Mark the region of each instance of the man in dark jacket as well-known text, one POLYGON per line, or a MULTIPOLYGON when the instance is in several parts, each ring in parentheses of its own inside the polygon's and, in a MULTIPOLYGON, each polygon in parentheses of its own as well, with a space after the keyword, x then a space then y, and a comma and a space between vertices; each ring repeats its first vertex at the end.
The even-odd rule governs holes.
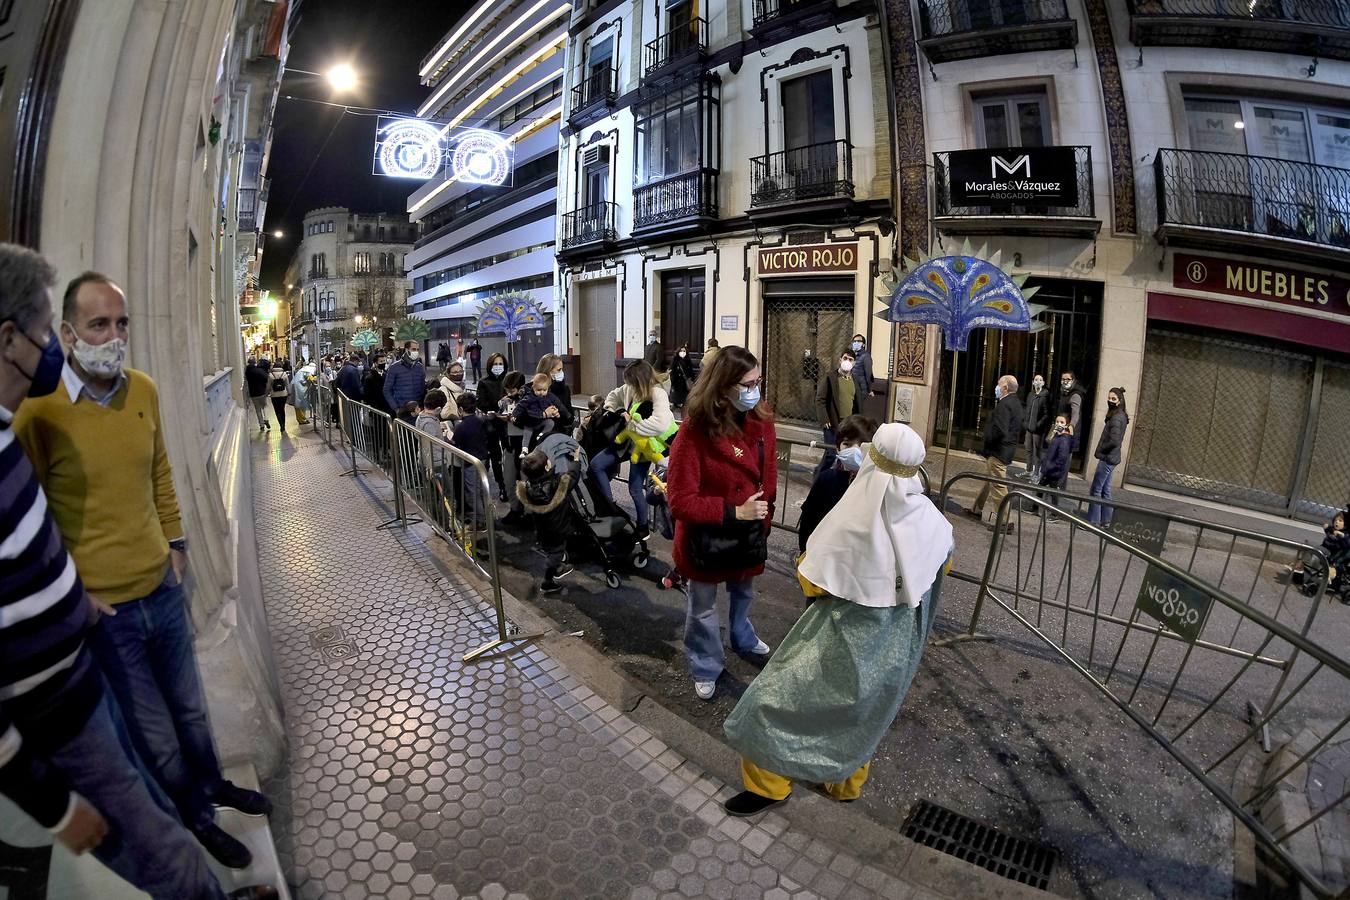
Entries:
POLYGON ((1080 448, 1086 431, 1083 414, 1086 403, 1086 387, 1077 382, 1075 375, 1072 371, 1065 371, 1062 375, 1056 413, 1065 415, 1073 438, 1073 448, 1075 452, 1080 448))
POLYGON ((397 412, 409 401, 421 401, 425 395, 426 375, 425 368, 420 359, 420 352, 415 341, 407 341, 404 345, 404 353, 400 359, 388 367, 385 374, 384 395, 389 408, 397 412))
POLYGON ((1040 476, 1041 456, 1050 422, 1049 392, 1045 388, 1045 382, 1041 375, 1037 374, 1033 376, 1031 389, 1027 393, 1024 402, 1024 415, 1022 425, 1026 432, 1025 443, 1028 451, 1027 472, 1034 481, 1040 476))
POLYGON ((387 363, 386 357, 382 353, 374 356, 372 365, 366 373, 362 382, 362 393, 367 404, 373 408, 392 416, 393 411, 388 408, 384 395, 385 374, 387 363))
POLYGON ((862 392, 854 379, 855 357, 853 351, 845 349, 840 355, 836 372, 820 379, 816 398, 819 418, 823 425, 823 439, 828 448, 833 448, 837 443, 836 429, 845 418, 862 413, 862 392))
POLYGON ((349 399, 359 402, 363 402, 363 394, 361 374, 358 365, 357 357, 353 356, 349 358, 344 362, 335 379, 336 387, 349 399))
POLYGON ((265 415, 265 407, 270 391, 270 378, 269 367, 250 357, 245 367, 244 372, 246 386, 249 398, 258 420, 260 432, 270 426, 265 415))
POLYGON ((982 453, 986 458, 987 474, 999 482, 987 482, 977 497, 970 513, 984 520, 987 527, 992 529, 999 505, 1007 493, 1007 486, 1001 481, 1007 478, 1007 466, 1012 460, 1021 437, 1024 414, 1023 406, 1017 396, 1018 384, 1014 375, 1003 375, 995 387, 996 406, 986 426, 982 453))

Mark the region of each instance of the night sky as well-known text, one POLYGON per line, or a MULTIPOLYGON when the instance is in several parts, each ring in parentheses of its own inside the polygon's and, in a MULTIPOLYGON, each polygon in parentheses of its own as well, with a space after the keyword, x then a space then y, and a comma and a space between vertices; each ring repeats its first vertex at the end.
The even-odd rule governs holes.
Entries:
POLYGON ((418 182, 371 175, 375 121, 373 116, 346 114, 339 108, 286 99, 289 95, 413 113, 429 91, 419 83, 417 71, 423 58, 472 4, 469 0, 397 0, 385 4, 366 0, 304 0, 298 11, 298 27, 293 27, 288 67, 323 72, 336 62, 349 60, 362 78, 358 92, 334 98, 324 79, 287 72, 276 111, 274 140, 268 174, 272 182, 267 210, 261 287, 280 292, 286 267, 300 237, 301 221, 307 211, 321 206, 341 205, 363 213, 403 211, 418 182), (286 236, 279 240, 271 236, 279 228, 286 236))

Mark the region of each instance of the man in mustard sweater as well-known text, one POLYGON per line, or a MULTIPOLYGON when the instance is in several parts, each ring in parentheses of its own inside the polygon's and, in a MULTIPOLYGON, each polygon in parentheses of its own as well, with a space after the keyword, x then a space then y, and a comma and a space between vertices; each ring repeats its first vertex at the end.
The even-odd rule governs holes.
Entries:
POLYGON ((138 749, 175 805, 184 823, 219 862, 232 868, 246 868, 252 859, 246 847, 214 824, 214 806, 226 806, 251 815, 266 815, 272 807, 263 795, 237 787, 223 778, 213 742, 197 666, 183 583, 187 549, 164 441, 156 384, 142 372, 125 368, 129 322, 124 292, 106 276, 88 272, 71 281, 64 295, 60 336, 69 356, 59 388, 22 405, 13 426, 47 495, 53 515, 90 594, 111 605, 116 614, 102 618, 91 644, 128 722, 138 749))

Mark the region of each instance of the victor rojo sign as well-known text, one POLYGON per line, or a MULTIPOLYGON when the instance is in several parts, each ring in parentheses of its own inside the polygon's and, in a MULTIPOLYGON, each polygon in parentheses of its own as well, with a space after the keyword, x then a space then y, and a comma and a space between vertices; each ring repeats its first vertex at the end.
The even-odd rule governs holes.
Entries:
POLYGON ((858 242, 761 248, 758 254, 758 271, 761 276, 821 272, 854 272, 858 267, 858 242))
POLYGON ((948 178, 952 206, 984 206, 996 208, 1018 206, 1074 207, 1079 203, 1074 147, 1019 147, 955 151, 948 154, 948 178))

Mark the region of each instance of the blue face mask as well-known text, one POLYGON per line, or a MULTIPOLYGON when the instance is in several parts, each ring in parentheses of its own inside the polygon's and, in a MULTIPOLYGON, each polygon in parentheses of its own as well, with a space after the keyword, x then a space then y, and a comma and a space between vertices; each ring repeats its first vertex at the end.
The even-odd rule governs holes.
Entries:
POLYGON ((757 386, 752 388, 746 388, 742 387, 738 388, 738 396, 733 400, 733 404, 740 412, 748 412, 754 408, 759 404, 761 397, 761 389, 757 386))
POLYGON ((996 400, 1001 400, 1003 396, 1003 392, 1001 386, 996 385, 994 389, 994 395, 996 400))
POLYGON ((861 351, 863 348, 863 343, 859 341, 853 341, 851 346, 855 353, 861 351))
POLYGON ((22 373, 31 381, 28 396, 34 398, 45 396, 53 393, 60 382, 65 360, 63 348, 57 336, 53 332, 46 345, 40 344, 20 328, 19 331, 25 338, 42 352, 40 359, 32 374, 22 373))
POLYGON ((860 445, 839 450, 837 455, 837 459, 842 469, 851 472, 859 472, 863 459, 863 451, 860 445))

